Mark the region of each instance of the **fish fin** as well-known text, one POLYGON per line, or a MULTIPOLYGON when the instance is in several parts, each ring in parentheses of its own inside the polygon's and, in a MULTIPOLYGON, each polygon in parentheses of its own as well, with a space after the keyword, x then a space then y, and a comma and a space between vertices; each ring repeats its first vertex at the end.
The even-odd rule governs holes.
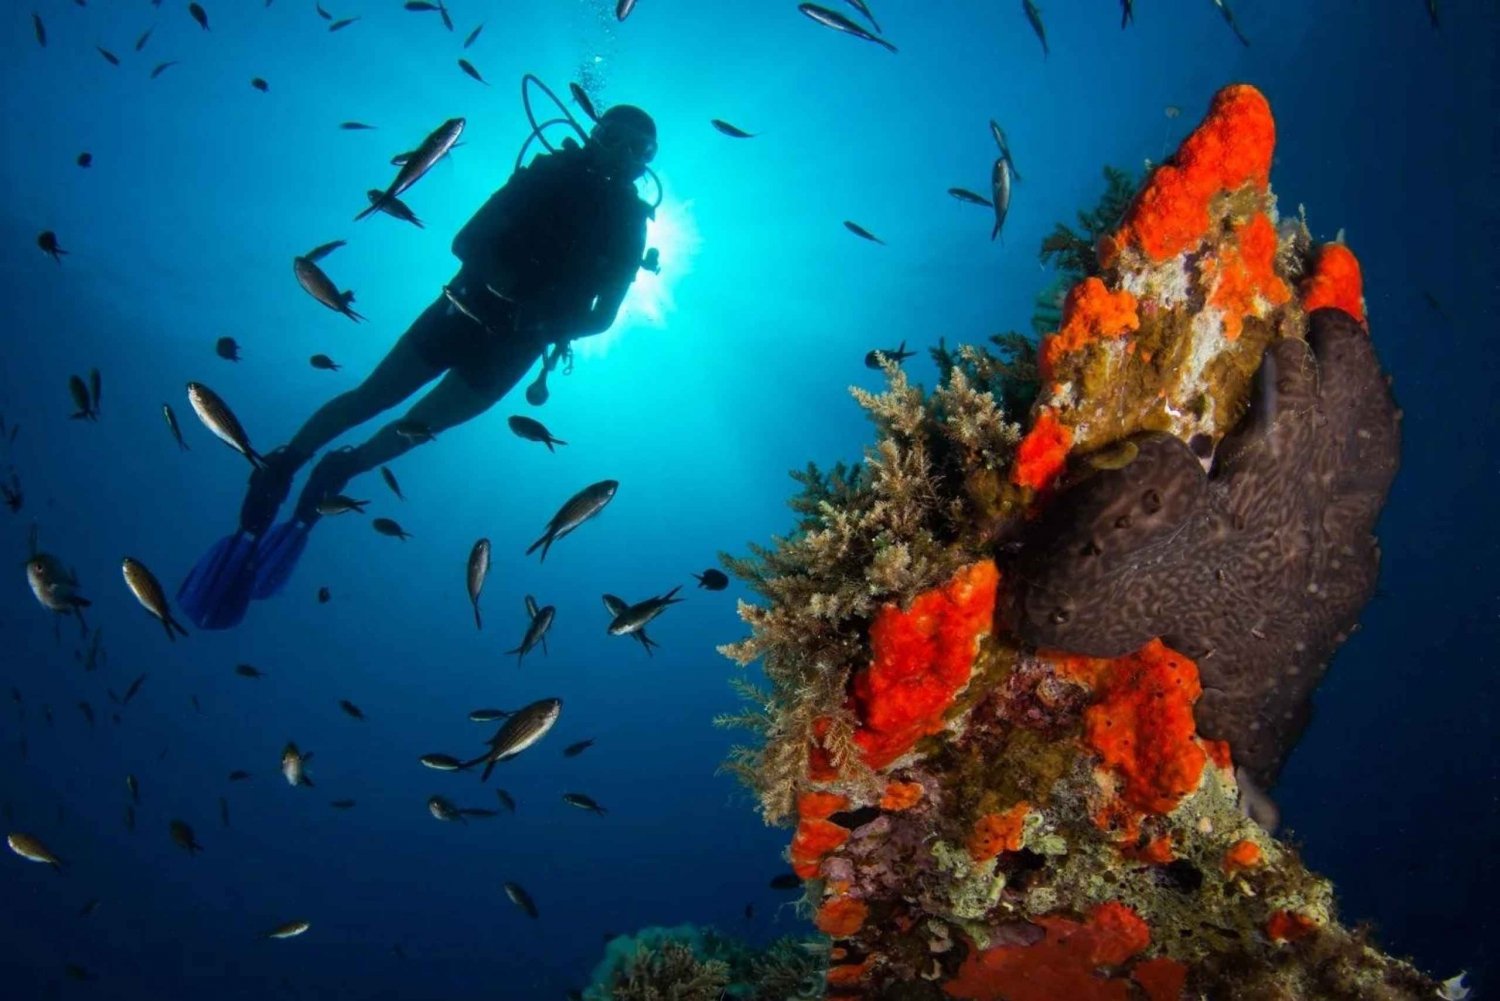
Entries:
POLYGON ((487 763, 481 777, 481 782, 488 781, 494 768, 498 761, 498 759, 490 759, 487 763))
POLYGON ((543 647, 544 655, 550 656, 548 649, 546 640, 545 635, 540 638, 541 643, 543 647))
MULTIPOLYGON (((315 786, 312 780, 304 773, 301 777, 301 785, 304 785, 310 788, 314 788, 315 786)), ((309 755, 304 757, 304 761, 312 756, 309 755)))
POLYGON ((669 603, 681 602, 686 599, 674 598, 674 595, 681 589, 681 585, 677 585, 664 595, 662 597, 662 602, 669 603))
POLYGON ((176 636, 180 635, 184 638, 188 636, 188 631, 168 612, 163 619, 163 624, 166 630, 169 640, 175 641, 176 636))
POLYGON ((354 217, 354 221, 359 221, 380 210, 388 203, 387 195, 382 194, 380 198, 372 202, 367 208, 363 210, 354 217))
POLYGON ((476 600, 473 604, 474 617, 477 629, 482 631, 482 621, 479 604, 476 600))
POLYGON ((541 562, 545 562, 545 556, 554 536, 550 528, 547 532, 532 544, 526 551, 525 555, 529 555, 535 551, 538 547, 542 548, 541 562))

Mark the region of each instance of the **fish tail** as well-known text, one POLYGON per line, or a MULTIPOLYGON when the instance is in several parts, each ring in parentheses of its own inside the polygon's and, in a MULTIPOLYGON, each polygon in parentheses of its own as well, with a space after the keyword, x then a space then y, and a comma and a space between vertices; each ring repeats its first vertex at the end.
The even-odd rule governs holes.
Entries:
POLYGON ((525 555, 531 555, 539 546, 543 549, 541 560, 545 561, 546 550, 550 545, 552 534, 550 529, 542 537, 537 540, 526 550, 525 555))
POLYGON ((186 638, 188 634, 184 627, 167 611, 162 615, 162 623, 169 640, 174 642, 178 634, 186 638))
POLYGON ((367 208, 363 210, 354 217, 354 221, 359 221, 384 208, 387 203, 387 196, 383 193, 379 198, 371 203, 367 208))
POLYGON ((481 779, 482 782, 488 781, 498 760, 489 760, 482 774, 481 779))
POLYGON ((262 456, 252 448, 247 447, 245 453, 246 457, 256 469, 266 469, 266 462, 263 456, 262 456))
POLYGON ((474 617, 477 629, 482 631, 482 621, 479 604, 476 600, 473 604, 474 617))

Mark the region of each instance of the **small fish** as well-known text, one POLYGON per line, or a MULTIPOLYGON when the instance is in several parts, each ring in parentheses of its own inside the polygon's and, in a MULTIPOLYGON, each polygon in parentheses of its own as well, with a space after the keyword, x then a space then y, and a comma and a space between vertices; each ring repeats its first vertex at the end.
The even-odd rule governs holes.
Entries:
POLYGON ((327 604, 331 599, 331 594, 330 589, 326 586, 318 588, 317 597, 318 604, 327 604))
POLYGON ((169 404, 163 403, 162 408, 163 417, 170 431, 180 450, 191 450, 184 439, 174 411, 169 404))
POLYGON ((95 726, 95 716, 91 705, 85 701, 79 701, 78 706, 90 727, 95 726))
POLYGON ((899 51, 894 45, 866 30, 843 15, 813 3, 803 3, 798 5, 798 10, 814 21, 832 29, 882 46, 892 53, 899 51))
POLYGON ((794 873, 788 873, 778 874, 770 880, 768 884, 770 888, 780 890, 787 890, 800 889, 803 884, 802 879, 794 873))
POLYGON ((125 783, 128 791, 131 797, 132 804, 139 805, 140 799, 138 782, 136 778, 133 774, 127 774, 125 778, 125 783))
POLYGON ((224 828, 230 827, 229 810, 227 798, 220 796, 219 800, 221 823, 224 828))
POLYGON ((1122 14, 1121 27, 1123 31, 1133 20, 1133 0, 1121 0, 1122 14))
POLYGON ((399 500, 405 500, 403 495, 398 481, 393 472, 387 466, 381 466, 380 470, 382 478, 392 493, 396 495, 399 500))
POLYGON ((47 38, 45 26, 42 20, 38 14, 33 13, 32 18, 34 34, 39 46, 45 48, 47 44, 47 38))
POLYGON ((320 0, 315 0, 315 11, 323 20, 332 20, 332 15, 321 6, 320 0))
POLYGON ((217 339, 215 347, 216 354, 221 358, 234 362, 240 361, 239 346, 233 337, 225 336, 217 339))
POLYGON ((749 133, 725 121, 717 119, 712 119, 711 124, 716 130, 725 135, 733 138, 742 139, 754 138, 757 134, 749 133))
POLYGON ((481 781, 487 781, 496 764, 515 757, 538 742, 552 729, 560 715, 563 700, 556 698, 548 698, 531 703, 512 715, 489 741, 490 749, 486 754, 465 763, 463 767, 471 767, 483 762, 486 766, 481 781))
POLYGON ((469 48, 479 36, 483 29, 484 23, 482 22, 472 30, 466 38, 462 47, 465 49, 469 48))
POLYGON ((1211 0, 1219 10, 1224 19, 1242 45, 1249 47, 1250 43, 1239 27, 1234 14, 1226 0, 1211 0))
POLYGON ((178 64, 178 61, 173 60, 171 61, 165 61, 158 64, 154 67, 148 77, 153 80, 157 78, 166 70, 178 64))
MULTIPOLYGON (((1438 5, 1437 0, 1426 0, 1426 5, 1429 16, 1431 27, 1435 30, 1440 27, 1438 5)), ((1455 980, 1461 981, 1465 974, 1460 974, 1455 980)), ((1467 990, 1463 996, 1467 997, 1467 990)))
POLYGON ((482 629, 482 621, 479 603, 481 593, 491 566, 491 544, 488 538, 481 538, 474 543, 468 558, 466 568, 466 586, 473 610, 477 629, 482 629))
POLYGON ((327 27, 330 33, 340 31, 361 19, 356 15, 355 17, 344 18, 333 22, 327 27))
POLYGON ((852 233, 861 238, 879 244, 884 245, 884 241, 874 235, 866 229, 858 224, 847 220, 843 222, 844 227, 852 233))
POLYGON ((310 257, 294 257, 294 274, 300 286, 314 298, 328 308, 344 315, 356 322, 363 320, 363 316, 353 310, 350 304, 356 300, 352 290, 340 291, 331 280, 310 257))
POLYGON ((488 85, 479 72, 472 64, 465 59, 459 58, 457 61, 459 68, 468 76, 482 84, 488 85))
POLYGON ((992 241, 1000 236, 1007 215, 1011 197, 1011 170, 1009 160, 1003 156, 996 159, 992 169, 992 187, 994 214, 994 225, 992 231, 992 241))
POLYGON ((382 517, 373 520, 372 526, 378 534, 405 540, 411 537, 398 523, 391 519, 382 517))
POLYGON ((617 0, 616 7, 616 11, 617 21, 624 22, 634 9, 636 5, 636 0, 617 0))
POLYGON ((454 30, 454 26, 446 7, 442 0, 438 0, 437 5, 439 14, 446 29, 451 32, 454 30))
POLYGON ((586 521, 600 513, 614 497, 620 484, 614 480, 603 480, 586 487, 568 500, 551 519, 543 535, 526 550, 526 556, 541 547, 541 560, 543 563, 552 543, 569 534, 586 521))
POLYGON ((506 790, 497 788, 495 791, 498 799, 502 806, 509 812, 514 813, 516 806, 515 801, 506 790))
POLYGON ((287 939, 300 936, 310 929, 311 925, 309 921, 300 919, 286 922, 263 934, 262 938, 273 939, 287 939))
POLYGON ((551 433, 542 423, 531 418, 520 415, 513 415, 507 419, 508 427, 519 437, 526 440, 545 444, 549 451, 555 451, 553 445, 568 445, 566 441, 554 437, 551 433))
POLYGON ((17 474, 12 470, 10 484, 0 484, 0 496, 3 496, 5 506, 14 513, 19 512, 24 504, 24 493, 17 474))
POLYGON ((235 673, 240 676, 251 679, 260 679, 266 676, 262 671, 251 665, 242 663, 236 666, 235 673))
POLYGON ((37 238, 37 245, 42 252, 52 257, 57 263, 61 264, 61 256, 66 256, 69 252, 61 247, 55 232, 48 230, 40 233, 37 238))
POLYGON ((989 123, 991 133, 1000 154, 1008 163, 1015 180, 1019 182, 1024 180, 1016 169, 1011 149, 1004 131, 996 121, 991 119, 989 123))
POLYGON ((346 121, 339 124, 339 128, 343 130, 373 130, 378 127, 357 121, 346 121))
POLYGON ((203 711, 196 695, 192 695, 189 699, 194 710, 201 715, 203 711))
POLYGON ((196 840, 192 827, 182 820, 174 819, 169 822, 169 833, 174 843, 192 855, 203 851, 203 847, 196 840))
POLYGON ((349 700, 344 699, 339 701, 339 706, 347 715, 356 720, 365 721, 366 717, 360 708, 349 700))
POLYGON ((964 188, 955 187, 947 189, 950 195, 961 202, 988 207, 992 207, 992 202, 983 196, 964 188))
POLYGON ((580 793, 564 793, 562 797, 564 801, 570 805, 597 815, 603 815, 608 812, 590 797, 580 793))
POLYGON ((378 189, 371 189, 367 191, 367 196, 373 206, 378 204, 380 211, 402 221, 410 222, 419 228, 425 228, 423 223, 405 203, 393 196, 387 197, 378 189))
MULTIPOLYGON (((457 143, 465 124, 464 118, 453 118, 446 121, 426 137, 401 167, 395 180, 386 190, 384 197, 398 197, 414 184, 457 143)), ((370 215, 381 207, 379 201, 355 216, 356 221, 370 215)))
POLYGON ((482 723, 494 722, 512 716, 513 712, 500 709, 485 708, 475 710, 469 713, 468 717, 471 722, 482 723))
MULTIPOLYGON (((1023 7, 1025 15, 1042 46, 1045 58, 1049 55, 1049 51, 1040 10, 1032 0, 1023 0, 1023 7)), ((1221 0, 1215 0, 1216 4, 1221 0)))
POLYGON ((96 45, 96 49, 107 62, 114 66, 120 65, 120 60, 114 53, 100 46, 96 45))
POLYGON ((313 756, 312 752, 302 753, 294 742, 288 742, 284 748, 281 758, 281 771, 290 786, 305 786, 310 788, 314 785, 304 769, 313 756))
POLYGON ((188 4, 189 13, 205 32, 210 30, 207 14, 201 6, 195 2, 188 4))
POLYGON ((326 496, 318 502, 316 509, 318 514, 326 516, 335 516, 353 512, 362 513, 370 501, 364 500, 357 500, 340 494, 326 496))
POLYGON ((729 580, 725 574, 717 569, 709 568, 701 574, 691 574, 698 580, 700 588, 711 591, 721 591, 727 588, 729 580))
POLYGON ((680 588, 680 584, 662 595, 650 598, 629 606, 618 614, 608 626, 608 634, 617 636, 630 634, 643 628, 673 604, 685 600, 674 597, 680 588))
POLYGON ((333 361, 330 357, 325 354, 314 354, 309 360, 311 366, 316 369, 330 371, 338 371, 341 367, 333 361))
POLYGON ((62 861, 54 854, 35 836, 19 832, 8 834, 7 843, 13 852, 24 859, 48 865, 60 872, 63 866, 62 861))
POLYGON ((74 375, 69 378, 69 393, 76 408, 75 412, 71 415, 71 419, 97 421, 99 412, 94 408, 87 386, 81 377, 74 375))
POLYGON ((458 807, 445 797, 435 795, 430 797, 427 803, 430 814, 439 821, 467 823, 466 818, 471 816, 484 817, 491 817, 496 815, 494 811, 458 807))
POLYGON ((321 244, 309 251, 304 256, 308 261, 318 262, 333 252, 345 245, 347 241, 340 239, 321 244))
POLYGON ((453 756, 442 753, 431 753, 423 755, 419 759, 420 763, 427 768, 440 771, 456 771, 463 770, 465 766, 460 760, 453 756))
POLYGON ((329 802, 334 809, 345 810, 352 808, 356 805, 356 801, 352 799, 340 799, 329 802))
MULTIPOLYGON (((1472 992, 1464 983, 1468 971, 1461 971, 1460 973, 1441 982, 1435 994, 1443 1001, 1465 1001, 1471 996, 1472 992)), ((1435 4, 1431 6, 1434 12, 1433 17, 1436 18, 1435 4)))
POLYGON ((881 368, 881 356, 900 366, 907 358, 914 356, 915 352, 905 351, 905 341, 903 340, 896 350, 882 349, 871 350, 865 357, 864 364, 868 368, 877 370, 881 368))
POLYGON ((256 468, 264 467, 264 460, 252 447, 245 431, 235 415, 218 395, 201 383, 189 382, 187 387, 190 404, 200 420, 215 436, 245 457, 256 468))
POLYGON ((148 568, 138 560, 127 556, 122 561, 122 574, 127 586, 140 604, 145 609, 162 624, 170 640, 175 641, 176 635, 187 636, 187 631, 174 617, 160 582, 148 568))
POLYGON ((580 85, 574 82, 569 82, 569 89, 573 99, 590 120, 597 122, 599 117, 590 98, 580 85))
POLYGON ((547 650, 545 637, 555 618, 555 607, 551 605, 537 608, 533 599, 528 595, 526 599, 530 620, 522 641, 518 647, 504 652, 508 654, 514 653, 518 655, 518 667, 524 658, 525 654, 529 652, 540 642, 545 654, 547 650))
POLYGON ((78 154, 76 160, 76 164, 82 168, 87 168, 91 167, 93 160, 92 154, 86 151, 78 154))
POLYGON ((75 574, 66 568, 58 558, 44 553, 37 553, 27 562, 27 576, 28 584, 39 603, 48 610, 58 614, 71 614, 77 617, 82 628, 87 629, 81 610, 90 606, 91 602, 78 593, 78 582, 75 574))
MULTIPOLYGON (((612 620, 624 613, 630 607, 623 599, 611 594, 603 594, 603 602, 612 620)), ((648 656, 654 656, 651 649, 660 646, 650 638, 645 629, 641 628, 630 634, 640 642, 648 656)))
POLYGON ((100 904, 99 898, 92 898, 86 902, 80 910, 78 916, 84 918, 91 916, 96 912, 100 904))
MULTIPOLYGON (((529 918, 536 919, 540 915, 533 900, 524 888, 513 882, 505 882, 504 888, 507 895, 529 918)), ((633 6, 634 0, 621 0, 621 5, 633 6)))
POLYGON ((134 45, 134 50, 138 52, 142 51, 154 30, 154 25, 140 35, 134 45))
POLYGON ((429 443, 436 440, 436 434, 429 425, 422 422, 410 419, 405 419, 394 424, 393 429, 397 435, 417 445, 429 443))
POLYGON ((134 679, 128 687, 122 699, 122 704, 128 704, 138 693, 142 686, 148 675, 143 673, 134 679))
POLYGON ((228 774, 228 780, 232 782, 245 780, 251 778, 250 773, 242 770, 235 770, 228 774))
POLYGON ((570 745, 563 750, 563 756, 568 757, 576 757, 595 744, 595 739, 590 738, 570 745))
POLYGON ((251 87, 263 93, 268 93, 269 89, 269 83, 263 78, 253 77, 250 82, 251 87))

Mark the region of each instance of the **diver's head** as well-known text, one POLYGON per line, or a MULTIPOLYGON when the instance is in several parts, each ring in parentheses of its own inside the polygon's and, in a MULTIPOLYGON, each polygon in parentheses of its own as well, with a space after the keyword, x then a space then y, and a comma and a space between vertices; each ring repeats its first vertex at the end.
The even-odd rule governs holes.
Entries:
POLYGON ((657 153, 657 133, 654 121, 646 112, 632 105, 617 105, 602 113, 589 136, 588 147, 605 162, 610 173, 633 181, 644 174, 647 165, 657 153))

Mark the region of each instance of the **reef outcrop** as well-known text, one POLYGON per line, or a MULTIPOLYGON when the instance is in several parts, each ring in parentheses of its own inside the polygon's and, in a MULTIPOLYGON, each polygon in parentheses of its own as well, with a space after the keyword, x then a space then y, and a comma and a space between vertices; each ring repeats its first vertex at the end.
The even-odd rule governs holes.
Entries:
POLYGON ((1033 347, 1004 334, 987 347, 934 350, 942 381, 929 395, 889 365, 887 392, 854 394, 875 420, 877 440, 862 465, 802 473, 796 533, 728 563, 764 600, 740 606, 751 636, 722 649, 742 664, 760 660, 769 686, 740 685, 750 708, 724 722, 751 727, 759 739, 736 750, 728 765, 757 793, 767 821, 795 823, 789 858, 807 885, 808 914, 830 940, 829 997, 990 1001, 1431 998, 1436 983, 1338 922, 1332 888, 1270 833, 1265 794, 1308 721, 1311 694, 1373 592, 1379 564, 1373 527, 1399 463, 1399 416, 1368 333, 1358 261, 1342 243, 1314 247, 1302 219, 1280 219, 1268 184, 1276 126, 1262 94, 1239 84, 1216 94, 1203 121, 1119 214, 1121 178, 1111 174, 1111 205, 1080 217, 1092 245, 1061 226, 1043 247, 1068 259, 1073 280, 1054 327, 1033 347))

